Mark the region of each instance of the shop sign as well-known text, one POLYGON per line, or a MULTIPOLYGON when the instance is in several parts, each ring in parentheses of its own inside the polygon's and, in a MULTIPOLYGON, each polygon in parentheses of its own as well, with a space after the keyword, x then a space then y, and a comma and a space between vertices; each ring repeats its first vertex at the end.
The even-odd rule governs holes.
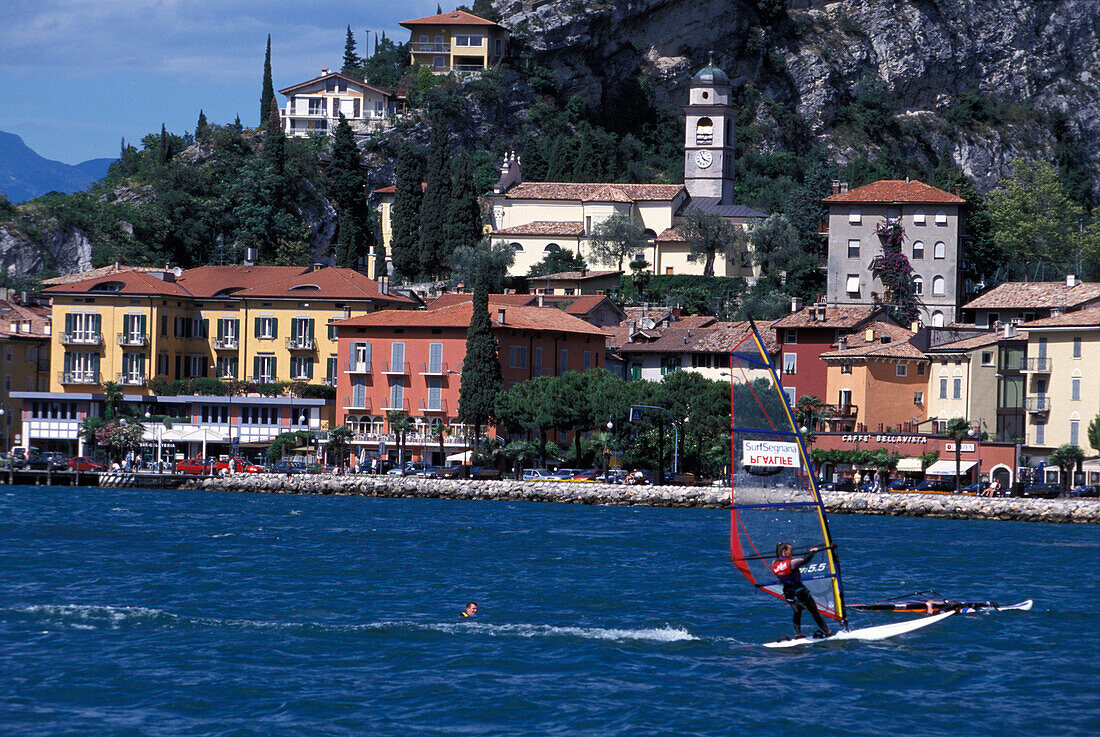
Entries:
MULTIPOLYGON (((961 452, 974 452, 976 449, 976 443, 970 443, 965 442, 961 444, 961 452)), ((955 442, 947 442, 945 445, 945 452, 955 452, 955 442)))
POLYGON ((928 440, 927 436, 921 435, 850 434, 846 434, 841 437, 842 442, 860 443, 863 442, 874 442, 890 444, 903 444, 907 443, 920 444, 927 444, 928 440))

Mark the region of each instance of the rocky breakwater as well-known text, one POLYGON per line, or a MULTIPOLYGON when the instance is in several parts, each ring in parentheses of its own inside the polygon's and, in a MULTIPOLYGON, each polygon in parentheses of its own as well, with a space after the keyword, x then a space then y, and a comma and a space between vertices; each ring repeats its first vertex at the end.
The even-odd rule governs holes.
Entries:
MULTIPOLYGON (((565 482, 489 481, 426 479, 416 477, 299 475, 289 477, 269 474, 257 474, 193 480, 181 488, 259 493, 322 494, 398 498, 430 498, 700 508, 729 508, 729 489, 714 487, 652 486, 632 486, 565 482)), ((1070 523, 1100 523, 1100 499, 1004 499, 936 494, 827 492, 823 495, 827 511, 839 513, 1070 523)), ((771 503, 790 500, 791 490, 739 489, 739 495, 748 493, 750 502, 771 503)))

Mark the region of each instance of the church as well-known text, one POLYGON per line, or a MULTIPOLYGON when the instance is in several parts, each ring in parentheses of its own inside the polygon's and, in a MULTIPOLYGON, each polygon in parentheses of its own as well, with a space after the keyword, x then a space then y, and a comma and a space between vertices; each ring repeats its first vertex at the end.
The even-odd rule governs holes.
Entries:
MULTIPOLYGON (((729 77, 711 62, 692 78, 685 107, 684 184, 656 184, 524 182, 521 159, 511 152, 502 161, 500 178, 488 198, 491 221, 487 232, 492 241, 506 244, 516 252, 510 275, 524 275, 549 252, 565 248, 584 257, 591 268, 618 266, 594 261, 588 240, 595 226, 616 214, 626 215, 642 225, 649 239, 647 247, 625 260, 644 258, 653 274, 703 275, 704 259, 691 257, 689 245, 676 228, 690 209, 696 208, 717 214, 741 229, 766 217, 764 213, 734 203, 734 113, 729 77)), ((746 258, 729 259, 719 255, 714 262, 714 276, 756 276, 755 269, 746 258)), ((381 197, 381 215, 384 245, 389 254, 390 216, 394 187, 374 191, 381 197)))

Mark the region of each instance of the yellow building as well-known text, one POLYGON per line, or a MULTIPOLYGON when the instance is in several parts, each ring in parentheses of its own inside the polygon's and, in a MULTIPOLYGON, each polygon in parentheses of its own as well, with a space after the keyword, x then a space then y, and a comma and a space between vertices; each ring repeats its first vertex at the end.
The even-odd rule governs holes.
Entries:
POLYGON ((48 388, 49 368, 50 308, 21 303, 10 298, 0 300, 0 411, 0 449, 6 450, 21 443, 23 435, 22 417, 23 401, 20 395, 25 392, 43 391, 48 388))
POLYGON ((400 24, 411 32, 410 43, 410 62, 413 67, 426 66, 435 74, 479 72, 499 65, 506 54, 509 31, 495 22, 474 15, 465 11, 456 11, 405 21, 400 24))
POLYGON ((998 404, 998 361, 1000 336, 996 333, 988 333, 932 347, 925 351, 930 363, 927 389, 924 396, 928 419, 935 422, 934 432, 943 432, 951 419, 965 419, 976 427, 981 423, 982 430, 991 433, 995 430, 998 404))
POLYGON ((208 441, 260 445, 286 429, 323 429, 333 406, 322 399, 289 396, 261 396, 257 385, 296 382, 335 385, 338 368, 336 338, 329 321, 366 314, 380 308, 413 307, 413 302, 351 269, 256 266, 209 266, 183 271, 143 271, 122 269, 90 279, 51 286, 44 291, 53 301, 52 323, 57 326, 49 340, 53 370, 47 391, 24 395, 36 403, 30 410, 28 438, 63 441, 64 450, 72 450, 80 421, 101 411, 105 383, 115 381, 122 389, 125 401, 140 404, 139 414, 174 416, 183 430, 209 430, 208 441), (232 399, 175 382, 189 379, 232 380, 243 382, 232 399))

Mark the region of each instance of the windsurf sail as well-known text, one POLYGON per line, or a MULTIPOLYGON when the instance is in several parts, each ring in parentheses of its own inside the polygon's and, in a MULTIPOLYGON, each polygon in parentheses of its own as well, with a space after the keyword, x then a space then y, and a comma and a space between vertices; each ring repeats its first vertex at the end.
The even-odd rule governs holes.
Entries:
POLYGON ((801 571, 802 580, 813 596, 822 614, 847 624, 838 552, 829 530, 827 518, 806 447, 780 379, 773 357, 753 322, 749 330, 730 352, 731 430, 731 556, 736 567, 757 590, 782 599, 782 587, 770 567, 775 557, 776 544, 781 541, 792 543, 795 556, 806 555, 814 546, 821 549, 801 571))

